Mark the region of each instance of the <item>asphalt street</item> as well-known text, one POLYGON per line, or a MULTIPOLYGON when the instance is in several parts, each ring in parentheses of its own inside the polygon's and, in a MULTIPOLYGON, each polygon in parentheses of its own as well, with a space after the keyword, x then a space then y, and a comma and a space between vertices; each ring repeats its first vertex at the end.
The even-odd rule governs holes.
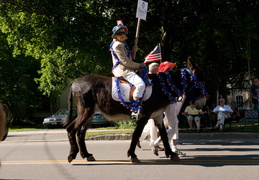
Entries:
POLYGON ((243 133, 239 134, 219 133, 215 133, 210 135, 193 133, 180 134, 182 144, 177 146, 184 152, 187 153, 186 157, 182 157, 180 161, 172 161, 164 156, 164 152, 159 152, 159 156, 155 156, 150 149, 147 140, 143 141, 141 149, 137 148, 136 153, 141 161, 141 164, 131 164, 129 159, 126 154, 129 147, 131 137, 127 135, 118 137, 113 136, 99 137, 100 140, 88 140, 86 141, 89 152, 94 154, 96 161, 90 162, 83 159, 78 155, 76 160, 71 163, 67 163, 67 156, 69 152, 69 145, 65 130, 45 129, 47 130, 41 130, 18 132, 10 132, 6 141, 0 143, 0 157, 1 161, 0 174, 0 179, 111 179, 115 180, 128 179, 175 179, 194 180, 198 179, 215 180, 213 179, 236 180, 257 180, 259 176, 259 141, 258 134, 243 133), (108 139, 121 139, 119 140, 106 140, 108 139))

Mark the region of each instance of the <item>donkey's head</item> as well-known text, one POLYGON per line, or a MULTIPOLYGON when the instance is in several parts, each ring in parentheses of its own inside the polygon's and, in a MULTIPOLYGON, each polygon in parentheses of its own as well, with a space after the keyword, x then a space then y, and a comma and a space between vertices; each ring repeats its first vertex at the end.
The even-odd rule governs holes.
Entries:
POLYGON ((206 98, 207 94, 205 90, 205 80, 206 78, 204 73, 200 67, 196 64, 194 63, 193 59, 189 56, 187 60, 187 69, 186 69, 189 74, 187 78, 191 78, 189 79, 190 83, 188 85, 186 93, 186 102, 195 101, 195 106, 197 109, 201 109, 206 103, 206 98))

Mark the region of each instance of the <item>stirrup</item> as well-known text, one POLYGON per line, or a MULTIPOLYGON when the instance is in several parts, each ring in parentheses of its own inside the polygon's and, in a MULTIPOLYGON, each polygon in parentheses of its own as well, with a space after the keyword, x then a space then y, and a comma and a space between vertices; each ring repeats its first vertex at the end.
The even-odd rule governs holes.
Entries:
POLYGON ((132 112, 131 115, 131 119, 134 120, 139 120, 144 117, 146 117, 146 115, 142 113, 138 112, 132 112))
POLYGON ((140 120, 140 113, 138 112, 132 112, 131 115, 130 119, 131 118, 133 120, 140 120))

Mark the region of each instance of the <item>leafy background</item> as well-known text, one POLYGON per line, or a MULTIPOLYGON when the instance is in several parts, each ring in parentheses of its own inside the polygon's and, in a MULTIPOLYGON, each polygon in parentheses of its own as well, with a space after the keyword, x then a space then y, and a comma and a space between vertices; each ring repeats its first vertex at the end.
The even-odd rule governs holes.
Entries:
MULTIPOLYGON (((0 0, 0 76, 1 80, 0 97, 1 101, 8 105, 15 122, 24 116, 28 116, 35 108, 39 108, 45 103, 47 95, 51 100, 69 85, 73 79, 86 73, 95 73, 110 76, 112 64, 109 47, 111 41, 112 27, 116 24, 116 20, 121 19, 129 29, 128 44, 133 45, 137 22, 136 13, 137 1, 121 0, 6 0, 0 0), (24 112, 18 112, 18 106, 22 104, 28 110, 24 112)), ((151 51, 157 44, 161 42, 163 60, 176 62, 179 67, 185 67, 187 58, 190 54, 203 69, 207 77, 206 87, 211 97, 210 103, 214 102, 217 90, 224 97, 229 93, 226 84, 231 84, 236 88, 244 88, 244 78, 248 76, 249 68, 252 76, 258 76, 258 51, 259 32, 258 25, 259 19, 258 14, 259 2, 252 0, 241 1, 227 0, 208 0, 204 1, 198 0, 163 0, 159 1, 148 0, 149 5, 148 10, 147 21, 141 21, 139 44, 139 49, 136 61, 143 62, 143 57, 151 51)))

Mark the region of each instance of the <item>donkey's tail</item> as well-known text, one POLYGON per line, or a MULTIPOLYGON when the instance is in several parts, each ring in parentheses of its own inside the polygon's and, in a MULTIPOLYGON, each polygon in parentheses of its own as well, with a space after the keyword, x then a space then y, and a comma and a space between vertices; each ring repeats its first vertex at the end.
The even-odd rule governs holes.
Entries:
POLYGON ((71 88, 70 90, 68 100, 68 114, 66 119, 64 123, 63 122, 63 127, 67 127, 73 120, 72 118, 73 114, 73 96, 71 88))

